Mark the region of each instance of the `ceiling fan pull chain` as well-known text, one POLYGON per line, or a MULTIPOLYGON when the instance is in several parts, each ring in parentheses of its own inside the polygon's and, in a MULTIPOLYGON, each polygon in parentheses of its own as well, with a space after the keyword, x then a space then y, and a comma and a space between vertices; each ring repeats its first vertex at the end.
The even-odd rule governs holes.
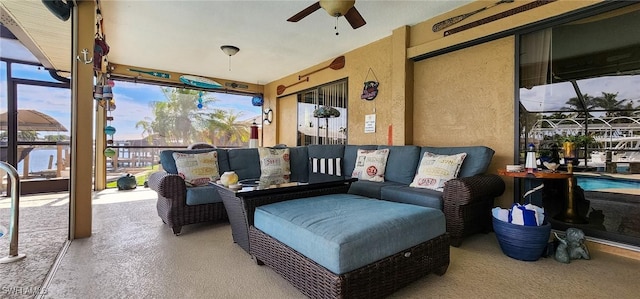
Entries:
POLYGON ((336 24, 334 28, 336 31, 335 35, 337 36, 339 35, 338 28, 338 22, 339 16, 336 16, 336 24))

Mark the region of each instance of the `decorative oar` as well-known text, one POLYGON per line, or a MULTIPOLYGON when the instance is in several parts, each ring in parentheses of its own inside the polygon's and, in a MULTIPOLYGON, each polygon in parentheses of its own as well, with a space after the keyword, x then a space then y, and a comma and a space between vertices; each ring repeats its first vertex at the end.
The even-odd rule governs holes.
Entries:
POLYGON ((325 67, 316 70, 306 74, 301 75, 300 74, 298 78, 300 81, 302 77, 307 77, 310 75, 325 69, 330 68, 334 70, 338 70, 343 68, 345 65, 345 56, 341 56, 336 58, 331 62, 331 64, 325 67))
POLYGON ((170 78, 170 74, 168 73, 159 72, 155 71, 146 71, 135 69, 128 69, 129 71, 136 72, 149 75, 156 77, 168 79, 170 78))
POLYGON ((504 3, 510 3, 516 0, 502 0, 495 3, 482 8, 472 12, 452 17, 437 23, 433 25, 432 30, 433 32, 437 32, 443 30, 443 29, 462 21, 467 18, 473 15, 488 9, 504 3))
POLYGON ((309 77, 306 77, 305 79, 289 85, 287 86, 281 85, 277 86, 277 95, 281 95, 286 89, 287 88, 288 88, 303 82, 307 82, 309 81, 309 77))

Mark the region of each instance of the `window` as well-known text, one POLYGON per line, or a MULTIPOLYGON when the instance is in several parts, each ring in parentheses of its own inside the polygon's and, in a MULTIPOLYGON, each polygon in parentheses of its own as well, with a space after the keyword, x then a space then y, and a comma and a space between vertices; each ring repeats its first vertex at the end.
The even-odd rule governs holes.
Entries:
MULTIPOLYGON (((577 213, 588 221, 584 224, 552 223, 556 229, 565 229, 570 226, 577 226, 591 236, 640 246, 640 175, 640 72, 640 4, 633 4, 623 8, 520 36, 519 95, 519 143, 520 160, 523 165, 527 145, 533 143, 538 150, 539 161, 543 162, 551 158, 554 151, 558 151, 562 165, 573 165, 577 184, 583 191, 584 197, 574 196, 577 213)), ((547 200, 543 196, 542 201, 548 215, 553 216, 563 208, 561 199, 547 200)), ((544 191, 552 188, 552 184, 545 181, 544 191)))
POLYGON ((347 144, 347 110, 348 92, 346 78, 337 82, 332 83, 298 93, 298 136, 297 145, 322 144, 347 144), (318 115, 322 108, 325 112, 331 110, 333 114, 318 115))

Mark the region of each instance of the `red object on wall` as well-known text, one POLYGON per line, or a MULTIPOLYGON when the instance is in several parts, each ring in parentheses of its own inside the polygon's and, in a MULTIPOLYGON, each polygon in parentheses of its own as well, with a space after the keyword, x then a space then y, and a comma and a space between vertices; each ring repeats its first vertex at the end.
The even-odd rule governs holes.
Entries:
POLYGON ((251 139, 258 139, 258 127, 256 123, 253 123, 251 126, 250 140, 251 139))
POLYGON ((392 125, 389 125, 388 130, 388 145, 391 146, 393 145, 392 136, 393 135, 392 132, 393 132, 392 125))

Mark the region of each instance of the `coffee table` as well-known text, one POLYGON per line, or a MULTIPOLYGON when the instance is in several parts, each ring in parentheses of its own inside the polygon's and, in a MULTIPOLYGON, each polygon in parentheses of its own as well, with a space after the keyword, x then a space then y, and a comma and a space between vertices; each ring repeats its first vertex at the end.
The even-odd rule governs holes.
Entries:
POLYGON ((249 227, 253 225, 254 219, 254 214, 256 207, 268 204, 289 200, 314 196, 343 193, 347 193, 351 183, 357 179, 346 179, 319 183, 307 183, 295 182, 271 185, 262 185, 256 181, 256 185, 249 186, 245 186, 241 189, 231 189, 222 185, 217 184, 213 184, 218 192, 223 201, 231 225, 233 241, 250 254, 249 227))

